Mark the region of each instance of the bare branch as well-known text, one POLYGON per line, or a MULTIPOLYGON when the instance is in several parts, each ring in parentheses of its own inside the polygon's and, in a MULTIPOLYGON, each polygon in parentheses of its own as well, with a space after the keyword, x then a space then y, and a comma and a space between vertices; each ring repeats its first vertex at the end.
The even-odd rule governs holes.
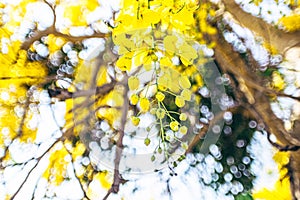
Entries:
POLYGON ((269 142, 270 142, 271 145, 280 151, 298 151, 300 148, 300 146, 291 145, 283 146, 277 143, 272 141, 270 137, 271 135, 271 134, 267 132, 268 137, 267 137, 269 142))
MULTIPOLYGON (((116 144, 117 148, 116 147, 116 152, 114 168, 114 176, 113 183, 111 187, 106 195, 103 199, 104 200, 106 200, 111 193, 118 193, 120 184, 124 182, 125 181, 121 176, 119 169, 120 163, 121 158, 123 149, 123 143, 124 131, 127 118, 127 116, 129 105, 129 101, 127 97, 127 92, 128 94, 129 89, 127 84, 124 84, 123 93, 124 105, 122 111, 121 122, 121 126, 119 130, 119 137, 116 144)), ((128 78, 129 77, 125 74, 124 73, 125 79, 124 77, 124 82, 127 82, 128 78)))
POLYGON ((110 36, 110 34, 100 33, 95 33, 91 35, 78 36, 74 36, 67 34, 62 33, 58 31, 57 30, 55 26, 56 22, 56 17, 55 8, 50 5, 47 1, 44 1, 51 9, 53 13, 54 17, 54 21, 53 23, 50 27, 43 31, 36 31, 34 35, 26 40, 21 46, 21 49, 28 50, 33 43, 34 41, 39 40, 43 37, 52 34, 58 37, 62 37, 72 42, 76 42, 84 40, 90 38, 105 38, 110 36))
POLYGON ((21 49, 28 50, 33 43, 34 41, 39 40, 43 37, 52 34, 58 37, 62 37, 72 42, 78 42, 82 41, 86 39, 93 38, 105 38, 110 36, 110 34, 99 33, 95 33, 92 35, 78 36, 74 36, 66 34, 64 34, 58 31, 53 27, 49 27, 49 28, 43 31, 37 31, 34 35, 34 36, 29 38, 22 44, 21 49))
POLYGON ((225 6, 225 10, 227 10, 230 14, 234 16, 235 20, 239 22, 245 27, 253 31, 258 35, 264 38, 265 41, 269 42, 281 53, 283 53, 290 48, 294 47, 299 45, 300 31, 299 31, 292 33, 285 32, 271 25, 259 18, 255 17, 241 9, 235 2, 234 0, 225 0, 221 1, 223 2, 225 6))
POLYGON ((115 86, 117 82, 116 81, 112 81, 112 82, 104 84, 104 85, 96 87, 95 89, 84 90, 80 90, 75 92, 70 92, 66 89, 57 88, 55 89, 48 89, 48 90, 50 97, 57 98, 62 101, 68 99, 82 97, 89 97, 94 95, 98 95, 102 96, 110 92, 115 86))
POLYGON ((200 139, 204 137, 208 130, 209 126, 209 124, 203 124, 203 127, 202 128, 197 135, 195 135, 193 139, 190 144, 189 144, 187 149, 185 153, 186 154, 191 153, 193 149, 193 147, 197 145, 199 143, 200 139))

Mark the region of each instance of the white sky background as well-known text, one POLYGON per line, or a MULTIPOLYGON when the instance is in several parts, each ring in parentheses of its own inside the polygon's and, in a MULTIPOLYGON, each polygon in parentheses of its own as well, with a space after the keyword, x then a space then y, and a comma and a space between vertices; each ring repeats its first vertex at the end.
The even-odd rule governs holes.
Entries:
MULTIPOLYGON (((15 160, 20 162, 30 155, 35 154, 37 158, 40 152, 44 152, 43 148, 46 149, 61 135, 57 123, 61 126, 64 122, 64 115, 65 107, 64 103, 56 103, 51 109, 48 103, 49 100, 46 93, 42 93, 40 98, 42 101, 38 107, 40 114, 37 120, 39 129, 35 143, 43 143, 39 148, 36 144, 25 144, 21 146, 17 142, 11 145, 10 150, 15 160), (56 116, 54 118, 51 113, 52 108, 56 116)), ((194 168, 185 173, 189 167, 186 161, 182 161, 175 170, 179 174, 170 179, 170 189, 172 192, 171 200, 192 199, 233 199, 217 193, 211 188, 206 186, 198 181, 198 170, 194 168)), ((171 199, 162 192, 166 190, 166 181, 169 177, 169 170, 163 170, 163 176, 159 176, 155 173, 144 174, 135 177, 137 181, 128 183, 124 186, 122 186, 119 195, 112 194, 108 199, 120 199, 120 195, 132 200, 147 199, 171 199), (139 185, 139 189, 134 194, 131 192, 135 185, 139 185), (162 177, 163 180, 158 180, 162 177)), ((265 136, 257 132, 254 136, 254 141, 251 147, 251 151, 256 158, 256 164, 253 165, 253 172, 258 176, 254 186, 255 190, 266 187, 271 189, 278 177, 278 173, 277 166, 272 159, 273 151, 265 136)), ((254 53, 254 57, 262 64, 270 62, 268 53, 258 44, 250 31, 242 28, 232 22, 228 18, 227 22, 232 26, 234 32, 224 34, 225 38, 230 42, 235 40, 239 37, 247 41, 236 48, 242 52, 244 48, 248 48, 254 53)), ((38 28, 42 30, 51 25, 53 18, 51 11, 44 3, 36 3, 29 6, 30 10, 26 15, 26 23, 20 25, 20 29, 16 31, 13 38, 18 39, 24 39, 24 34, 32 25, 33 19, 39 24, 38 28)), ((13 194, 36 161, 32 160, 23 169, 18 166, 7 168, 0 176, 0 199, 4 199, 6 193, 13 194)), ((37 183, 36 195, 36 199, 42 199, 45 192, 46 181, 40 178, 47 166, 48 160, 47 154, 40 162, 38 166, 30 176, 26 184, 24 185, 16 199, 24 200, 30 199, 35 186, 37 183)), ((55 199, 81 199, 83 194, 80 190, 78 182, 75 181, 74 174, 70 181, 64 181, 60 187, 54 187, 50 189, 49 193, 54 192, 59 196, 55 199)), ((101 8, 89 16, 89 20, 93 21, 93 18, 100 18, 96 13, 101 13, 101 19, 108 19, 111 15, 111 7, 117 10, 118 6, 118 1, 100 1, 100 5, 106 5, 105 9, 101 8)), ((264 8, 275 10, 281 9, 283 14, 288 14, 290 11, 285 5, 280 3, 277 7, 269 3, 274 1, 264 0, 260 5, 264 8)), ((276 22, 280 16, 277 11, 269 15, 264 17, 264 11, 261 15, 267 22, 276 22)), ((257 7, 247 7, 249 1, 239 0, 237 2, 243 5, 249 12, 257 13, 257 7)), ((81 27, 71 29, 71 34, 76 35, 82 33, 89 33, 89 31, 81 27)), ((100 193, 98 197, 101 200, 101 195, 105 195, 106 191, 99 189, 97 183, 93 183, 96 190, 100 193)), ((4 3, 18 4, 19 0, 3 0, 4 3)), ((63 21, 58 20, 58 27, 62 26, 66 26, 63 21)), ((72 177, 73 168, 68 169, 72 177)), ((105 27, 101 25, 101 30, 105 31, 105 27)), ((94 47, 89 47, 90 49, 94 50, 94 47)), ((283 103, 287 106, 287 101, 283 103)))

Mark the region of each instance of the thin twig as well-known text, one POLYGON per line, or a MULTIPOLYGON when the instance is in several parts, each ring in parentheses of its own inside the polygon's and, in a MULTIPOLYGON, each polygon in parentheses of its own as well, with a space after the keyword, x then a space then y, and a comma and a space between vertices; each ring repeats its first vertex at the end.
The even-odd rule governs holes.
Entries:
POLYGON ((43 31, 36 31, 34 35, 26 40, 21 46, 21 49, 28 50, 33 43, 34 41, 39 40, 43 37, 52 34, 58 37, 62 37, 72 42, 76 42, 84 40, 90 38, 105 38, 110 36, 110 34, 100 33, 94 33, 93 35, 75 36, 74 36, 67 34, 62 33, 56 30, 56 25, 55 27, 56 21, 56 17, 55 8, 50 5, 47 1, 44 1, 51 9, 53 13, 54 19, 53 25, 43 31))
MULTIPOLYGON (((121 125, 120 129, 119 130, 119 137, 117 141, 116 146, 117 146, 116 151, 114 167, 114 176, 113 183, 111 187, 108 192, 103 199, 104 200, 106 200, 111 193, 118 193, 120 184, 124 181, 122 178, 119 170, 121 157, 122 155, 123 147, 123 143, 124 131, 127 118, 127 116, 129 105, 129 101, 127 97, 127 94, 129 90, 127 84, 124 84, 123 87, 123 93, 124 105, 122 110, 121 125)), ((127 82, 128 78, 129 77, 125 74, 124 73, 125 79, 124 77, 124 82, 127 82)))
POLYGON ((37 166, 41 160, 49 151, 52 147, 54 147, 55 144, 57 144, 57 142, 61 141, 60 139, 56 141, 41 155, 41 156, 37 158, 37 161, 30 171, 28 172, 25 178, 22 183, 18 189, 13 195, 10 199, 13 200, 20 191, 24 185, 27 181, 29 177, 33 171, 37 166))

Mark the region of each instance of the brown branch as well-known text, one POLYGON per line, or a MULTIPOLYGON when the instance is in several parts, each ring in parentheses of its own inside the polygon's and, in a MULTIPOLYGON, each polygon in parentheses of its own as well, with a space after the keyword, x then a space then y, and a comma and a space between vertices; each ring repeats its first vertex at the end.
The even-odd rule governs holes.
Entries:
POLYGON ((106 94, 112 90, 115 86, 117 82, 116 81, 112 81, 112 82, 104 84, 104 85, 96 87, 95 89, 84 90, 80 90, 75 92, 70 92, 66 89, 57 88, 55 89, 48 89, 48 90, 50 97, 54 98, 58 98, 60 100, 64 100, 73 98, 84 97, 88 97, 96 95, 98 95, 102 96, 106 94))
POLYGON ((62 33, 58 31, 53 27, 52 26, 47 29, 43 31, 39 31, 35 32, 34 36, 29 38, 22 44, 21 49, 28 50, 33 43, 34 41, 39 40, 43 37, 52 34, 58 37, 62 37, 72 42, 80 42, 86 39, 91 38, 105 38, 110 36, 110 34, 98 33, 94 33, 93 35, 75 36, 74 36, 67 34, 62 33))
MULTIPOLYGON (((219 37, 215 36, 211 38, 216 41, 215 58, 224 73, 228 73, 233 74, 238 81, 243 80, 242 86, 244 87, 244 91, 240 87, 240 94, 244 96, 247 101, 242 103, 251 105, 252 109, 250 112, 255 112, 259 118, 265 125, 269 129, 268 131, 274 134, 280 142, 284 145, 300 145, 300 141, 297 140, 290 135, 284 128, 283 122, 275 116, 270 106, 270 98, 266 95, 264 87, 256 87, 260 84, 264 86, 262 78, 258 75, 249 70, 247 66, 238 53, 233 51, 231 45, 226 42, 221 34, 219 34, 219 37)), ((239 91, 234 91, 235 93, 239 92, 239 91)))
POLYGON ((23 79, 45 79, 45 77, 43 76, 40 77, 36 76, 22 76, 18 77, 0 77, 0 80, 11 80, 18 79, 16 80, 23 79))
POLYGON ((74 43, 80 41, 90 38, 105 38, 110 36, 110 34, 100 33, 94 33, 93 35, 75 36, 74 36, 67 34, 62 33, 58 31, 57 30, 55 26, 56 22, 56 18, 55 7, 51 6, 47 1, 44 1, 51 9, 53 13, 54 19, 53 25, 43 31, 36 31, 34 35, 26 40, 21 46, 21 49, 28 50, 33 43, 34 41, 39 40, 43 37, 52 34, 58 37, 62 37, 74 43))
POLYGON ((254 16, 246 12, 237 5, 234 0, 224 0, 221 2, 223 2, 225 6, 225 10, 226 10, 239 22, 245 27, 252 31, 253 31, 258 35, 264 38, 264 40, 268 42, 272 45, 281 53, 283 53, 290 48, 297 46, 299 46, 300 31, 289 33, 279 29, 261 19, 254 16))
MULTIPOLYGON (((240 103, 243 107, 247 108, 248 112, 254 116, 258 120, 264 123, 268 135, 268 139, 273 146, 282 151, 291 151, 290 161, 288 165, 290 166, 288 169, 293 200, 297 200, 300 199, 300 171, 299 167, 300 165, 299 140, 288 133, 284 128, 283 122, 275 116, 270 106, 270 98, 267 96, 271 94, 273 95, 290 97, 275 91, 272 91, 263 87, 264 85, 262 77, 248 70, 247 65, 236 52, 233 51, 231 46, 223 40, 221 33, 217 37, 213 37, 214 41, 216 41, 217 45, 215 49, 215 57, 223 72, 231 75, 237 82, 237 86, 239 85, 239 80, 244 80, 244 85, 247 89, 249 93, 253 98, 255 102, 250 102, 239 86, 233 91, 235 95, 240 95, 239 99, 243 98, 240 103), (279 144, 271 141, 269 137, 271 133, 275 135, 279 142, 279 144)), ((282 44, 286 43, 279 40, 282 44)), ((256 26, 252 21, 251 23, 256 26)))
MULTIPOLYGON (((114 167, 114 174, 113 183, 111 187, 106 195, 103 199, 104 200, 106 200, 111 193, 118 193, 120 184, 124 183, 125 180, 122 178, 119 170, 120 162, 122 154, 123 148, 123 141, 125 125, 127 120, 127 116, 129 105, 129 99, 127 98, 127 94, 129 90, 128 85, 126 84, 124 84, 123 93, 124 105, 122 111, 121 122, 121 126, 119 130, 119 137, 117 141, 116 146, 117 146, 116 151, 114 167)), ((124 75, 125 77, 124 82, 127 82, 128 78, 128 77, 125 73, 124 75)))
POLYGON ((193 139, 189 145, 188 146, 187 151, 186 149, 185 154, 192 153, 192 151, 194 147, 195 146, 199 143, 200 139, 204 137, 204 136, 207 132, 209 127, 209 124, 203 124, 203 127, 202 128, 197 135, 195 135, 193 139))
POLYGON ((290 185, 292 197, 293 200, 299 200, 300 198, 300 167, 299 169, 300 163, 300 151, 296 151, 298 152, 291 152, 290 155, 289 162, 287 165, 288 173, 290 180, 290 185))
POLYGON ((267 134, 267 138, 270 144, 274 147, 280 151, 298 151, 300 148, 300 146, 291 145, 283 146, 277 143, 272 141, 270 137, 271 135, 268 131, 267 134))

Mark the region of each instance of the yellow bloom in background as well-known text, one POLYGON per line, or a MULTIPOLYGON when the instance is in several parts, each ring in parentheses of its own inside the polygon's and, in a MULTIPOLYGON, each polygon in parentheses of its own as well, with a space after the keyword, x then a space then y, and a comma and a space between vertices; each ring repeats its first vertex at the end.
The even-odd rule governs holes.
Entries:
POLYGON ((80 0, 80 1, 75 4, 75 3, 70 2, 68 3, 63 3, 64 7, 64 17, 70 20, 71 24, 77 26, 85 26, 87 25, 86 16, 89 13, 95 10, 99 5, 98 1, 96 0, 80 0))
POLYGON ((288 178, 284 178, 283 180, 279 180, 276 182, 274 190, 269 190, 265 188, 258 192, 253 193, 253 195, 254 199, 261 200, 272 200, 276 199, 285 200, 291 200, 292 198, 290 188, 290 183, 288 178))
POLYGON ((72 155, 73 159, 75 159, 79 156, 82 156, 83 154, 86 150, 86 148, 84 144, 80 142, 77 142, 75 146, 72 151, 72 155))
POLYGON ((273 87, 279 90, 283 90, 285 87, 285 83, 283 78, 279 72, 275 71, 274 71, 272 75, 272 83, 273 87))
POLYGON ((179 132, 184 135, 185 134, 187 133, 188 129, 186 126, 182 126, 179 128, 179 132))
POLYGON ((73 5, 66 7, 64 13, 64 17, 69 19, 72 23, 77 25, 78 26, 86 26, 87 24, 85 17, 82 16, 82 6, 80 5, 73 5))
POLYGON ((282 200, 291 200, 292 198, 289 177, 285 176, 287 175, 287 169, 285 166, 288 164, 289 160, 289 153, 287 152, 283 152, 277 151, 273 157, 274 161, 277 163, 279 172, 279 178, 275 184, 273 191, 265 188, 259 191, 254 191, 252 196, 256 199, 259 200, 274 200, 274 198, 282 200))
POLYGON ((184 113, 181 113, 179 117, 180 120, 182 121, 186 121, 187 117, 188 116, 184 113))
POLYGON ((51 154, 49 158, 49 163, 48 167, 45 171, 43 175, 43 177, 50 181, 51 184, 58 185, 65 179, 67 171, 66 172, 68 163, 69 165, 70 159, 68 162, 67 159, 66 159, 69 154, 62 142, 58 142, 52 149, 51 154), (52 176, 54 177, 50 179, 50 176, 52 176))
POLYGON ((121 116, 120 110, 119 110, 115 108, 100 108, 98 112, 96 114, 99 119, 102 119, 107 120, 110 125, 114 126, 115 123, 118 122, 121 116))
POLYGON ((300 17, 299 13, 296 13, 289 16, 285 16, 283 17, 279 20, 279 24, 282 25, 285 30, 289 32, 294 32, 300 30, 300 17))
POLYGON ((106 171, 102 171, 104 172, 99 172, 94 176, 94 180, 98 180, 100 182, 101 186, 107 190, 110 189, 110 188, 112 184, 111 178, 110 174, 106 171))

